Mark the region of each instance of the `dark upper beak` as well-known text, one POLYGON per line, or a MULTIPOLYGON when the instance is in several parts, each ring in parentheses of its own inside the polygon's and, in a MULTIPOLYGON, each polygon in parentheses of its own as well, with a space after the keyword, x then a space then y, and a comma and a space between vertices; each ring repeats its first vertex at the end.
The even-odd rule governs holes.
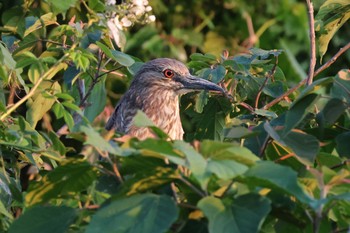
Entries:
POLYGON ((224 93, 225 93, 224 89, 219 86, 216 84, 209 81, 195 76, 189 75, 185 77, 181 77, 175 78, 174 77, 175 81, 179 82, 184 86, 180 89, 195 90, 201 90, 218 91, 224 93))

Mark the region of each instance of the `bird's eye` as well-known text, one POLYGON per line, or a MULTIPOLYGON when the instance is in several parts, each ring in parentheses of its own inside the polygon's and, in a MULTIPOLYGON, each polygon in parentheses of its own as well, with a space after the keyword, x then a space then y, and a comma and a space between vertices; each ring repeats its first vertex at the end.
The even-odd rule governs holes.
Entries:
POLYGON ((172 78, 174 75, 175 74, 173 70, 169 69, 165 69, 163 72, 164 76, 167 78, 172 78))

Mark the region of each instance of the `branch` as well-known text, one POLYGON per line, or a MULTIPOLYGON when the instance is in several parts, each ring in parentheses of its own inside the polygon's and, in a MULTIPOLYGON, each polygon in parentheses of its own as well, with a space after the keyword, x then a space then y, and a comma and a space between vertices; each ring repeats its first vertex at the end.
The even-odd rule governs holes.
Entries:
POLYGON ((314 74, 314 77, 318 75, 320 73, 326 69, 337 60, 339 56, 343 54, 346 50, 350 49, 350 42, 343 47, 328 61, 323 65, 316 70, 314 74))
POLYGON ((35 92, 40 85, 42 81, 43 81, 54 72, 54 71, 68 55, 66 54, 47 71, 41 76, 32 88, 28 93, 27 95, 26 95, 10 108, 2 115, 0 117, 0 121, 2 121, 14 111, 21 105, 25 102, 35 94, 35 92))
MULTIPOLYGON (((314 72, 314 77, 316 76, 326 69, 332 64, 344 53, 349 49, 350 49, 350 42, 347 44, 342 48, 328 61, 314 72)), ((270 108, 279 102, 284 98, 286 97, 302 86, 306 83, 307 79, 305 79, 300 82, 294 87, 290 89, 272 101, 264 106, 263 109, 265 110, 270 108)))
POLYGON ((316 45, 315 38, 314 19, 314 12, 313 5, 311 1, 312 0, 306 0, 308 11, 309 22, 309 26, 310 46, 310 64, 309 71, 307 79, 307 85, 311 85, 313 81, 314 73, 316 62, 316 45))
POLYGON ((90 85, 88 90, 85 95, 81 100, 79 104, 79 107, 83 107, 87 104, 84 102, 86 102, 88 98, 91 94, 92 91, 94 87, 98 82, 100 77, 100 71, 103 58, 104 55, 103 54, 100 49, 99 52, 99 58, 98 63, 97 70, 91 84, 90 85))
POLYGON ((255 101, 255 109, 259 108, 258 107, 258 104, 260 97, 261 94, 269 79, 273 77, 276 71, 276 69, 278 62, 278 58, 276 55, 275 58, 276 60, 274 65, 273 67, 268 74, 265 79, 263 84, 261 86, 257 94, 255 101))

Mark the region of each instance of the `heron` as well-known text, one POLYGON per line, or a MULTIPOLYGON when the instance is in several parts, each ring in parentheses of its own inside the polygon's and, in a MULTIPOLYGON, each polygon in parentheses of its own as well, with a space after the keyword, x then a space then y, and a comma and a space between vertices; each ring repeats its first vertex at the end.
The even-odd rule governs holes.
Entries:
POLYGON ((213 91, 225 93, 224 89, 218 85, 207 80, 191 75, 188 68, 181 62, 177 60, 168 58, 158 58, 144 63, 134 77, 129 88, 120 100, 111 116, 108 120, 105 127, 108 131, 113 129, 118 132, 123 133, 142 140, 151 137, 156 137, 152 130, 146 127, 136 127, 133 123, 133 119, 138 110, 142 110, 155 125, 166 133, 172 140, 182 140, 184 132, 181 122, 179 104, 179 96, 192 91, 203 90, 213 91))

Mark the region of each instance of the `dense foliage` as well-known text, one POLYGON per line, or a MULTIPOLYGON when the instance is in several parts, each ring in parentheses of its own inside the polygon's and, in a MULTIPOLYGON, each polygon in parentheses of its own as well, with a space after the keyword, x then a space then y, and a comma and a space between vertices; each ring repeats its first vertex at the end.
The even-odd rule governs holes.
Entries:
POLYGON ((0 197, 0 232, 143 232, 158 233, 165 232, 346 232, 350 231, 350 79, 349 29, 350 5, 347 0, 314 1, 314 11, 308 1, 284 0, 263 2, 234 0, 216 1, 160 1, 46 0, 5 0, 0 3, 0 197), (159 138, 140 141, 134 138, 120 138, 120 134, 105 131, 103 127, 115 104, 126 89, 142 62, 157 57, 171 57, 186 61, 192 73, 225 87, 231 97, 210 94, 205 91, 187 94, 181 98, 181 111, 186 141, 171 141, 140 111, 134 119, 136 125, 151 127, 159 138), (316 61, 316 57, 310 59, 310 48, 316 43, 318 51, 316 72, 310 64, 316 61), (309 38, 309 23, 315 26, 316 40, 309 38))

